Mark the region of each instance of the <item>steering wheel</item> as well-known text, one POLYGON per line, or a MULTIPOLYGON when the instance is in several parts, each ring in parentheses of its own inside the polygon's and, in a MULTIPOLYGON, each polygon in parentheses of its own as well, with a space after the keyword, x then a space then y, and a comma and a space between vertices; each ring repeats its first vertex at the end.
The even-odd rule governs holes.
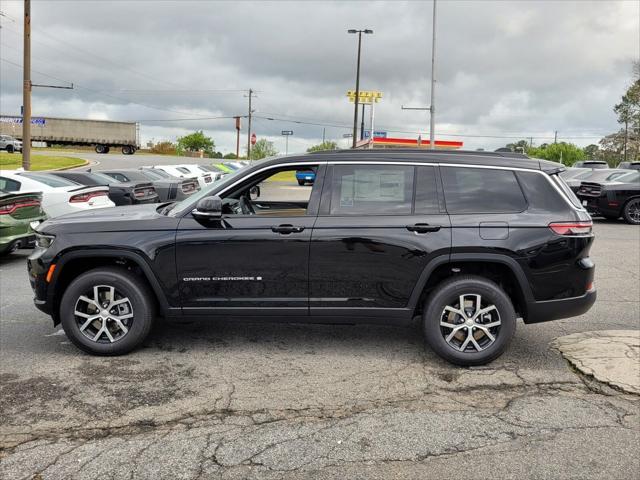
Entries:
POLYGON ((244 215, 255 215, 255 211, 252 204, 250 199, 247 194, 243 194, 240 198, 239 201, 239 205, 244 215))

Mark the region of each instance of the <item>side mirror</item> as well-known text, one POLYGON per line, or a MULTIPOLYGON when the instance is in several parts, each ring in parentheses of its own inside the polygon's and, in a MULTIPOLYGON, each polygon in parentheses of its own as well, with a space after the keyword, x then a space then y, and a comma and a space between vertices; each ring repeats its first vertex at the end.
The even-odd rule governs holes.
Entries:
POLYGON ((257 200, 260 196, 261 193, 260 188, 258 185, 254 185, 254 186, 250 188, 249 193, 250 199, 253 200, 257 200))
POLYGON ((196 205, 196 208, 192 212, 192 216, 198 220, 211 220, 220 219, 222 216, 222 200, 217 196, 208 196, 200 199, 196 205))

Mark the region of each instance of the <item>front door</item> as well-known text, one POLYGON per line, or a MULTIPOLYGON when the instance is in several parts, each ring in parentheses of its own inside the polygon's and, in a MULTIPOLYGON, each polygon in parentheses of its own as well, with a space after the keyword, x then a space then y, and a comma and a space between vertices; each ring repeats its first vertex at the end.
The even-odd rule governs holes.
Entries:
POLYGON ((449 217, 444 211, 436 166, 423 165, 345 163, 332 165, 327 172, 319 216, 313 231, 310 253, 310 314, 316 316, 350 316, 383 317, 385 321, 406 320, 412 313, 409 302, 419 278, 429 262, 439 256, 449 256, 451 244, 451 231, 449 217))
MULTIPOLYGON (((313 185, 299 186, 296 177, 296 172, 300 167, 275 167, 270 170, 256 174, 222 194, 223 216, 219 220, 199 221, 189 214, 181 220, 177 233, 176 262, 184 313, 199 314, 278 315, 308 315, 308 261, 310 236, 316 217, 321 181, 316 180, 313 185)), ((317 165, 305 166, 314 170, 318 179, 324 173, 317 165)))

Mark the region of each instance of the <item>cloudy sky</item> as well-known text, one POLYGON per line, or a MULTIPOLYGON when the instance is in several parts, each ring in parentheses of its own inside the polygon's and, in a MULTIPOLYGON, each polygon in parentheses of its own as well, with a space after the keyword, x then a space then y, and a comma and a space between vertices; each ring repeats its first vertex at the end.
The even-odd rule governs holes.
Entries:
MULTIPOLYGON (((247 114, 246 89, 256 89, 254 133, 271 139, 281 151, 285 150, 281 130, 293 130, 289 151, 302 151, 325 136, 347 145, 342 135, 351 131, 353 108, 346 98, 346 91, 355 87, 356 36, 347 34, 348 28, 371 28, 375 34, 363 37, 361 89, 382 90, 384 98, 376 108, 376 128, 396 137, 428 136, 428 112, 404 111, 400 107, 429 105, 432 2, 182 1, 32 0, 32 82, 75 86, 75 90, 33 89, 33 115, 141 121, 142 140, 170 140, 195 129, 203 129, 223 152, 235 151, 234 121, 223 117, 247 114)), ((516 139, 533 137, 534 145, 552 140, 555 129, 559 138, 586 146, 618 128, 612 109, 632 79, 632 62, 640 58, 640 1, 438 1, 437 54, 436 139, 462 140, 467 148, 495 148, 516 139)), ((4 114, 19 114, 21 102, 22 1, 0 0, 0 111, 4 114)))

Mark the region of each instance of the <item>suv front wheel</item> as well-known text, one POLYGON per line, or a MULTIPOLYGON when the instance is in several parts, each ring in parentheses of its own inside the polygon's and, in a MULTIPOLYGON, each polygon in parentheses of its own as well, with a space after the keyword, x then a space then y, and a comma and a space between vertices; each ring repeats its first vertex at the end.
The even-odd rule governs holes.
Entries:
POLYGON ((481 365, 490 362, 500 356, 508 346, 515 332, 516 322, 516 314, 508 296, 497 284, 483 277, 465 275, 452 278, 443 282, 428 296, 423 316, 423 328, 425 339, 434 352, 451 363, 466 366, 481 365))
POLYGON ((89 353, 97 355, 119 355, 127 353, 139 346, 148 335, 154 320, 155 306, 151 292, 145 283, 124 268, 105 267, 89 271, 81 275, 70 284, 63 295, 60 308, 62 326, 68 338, 79 348, 89 353))

